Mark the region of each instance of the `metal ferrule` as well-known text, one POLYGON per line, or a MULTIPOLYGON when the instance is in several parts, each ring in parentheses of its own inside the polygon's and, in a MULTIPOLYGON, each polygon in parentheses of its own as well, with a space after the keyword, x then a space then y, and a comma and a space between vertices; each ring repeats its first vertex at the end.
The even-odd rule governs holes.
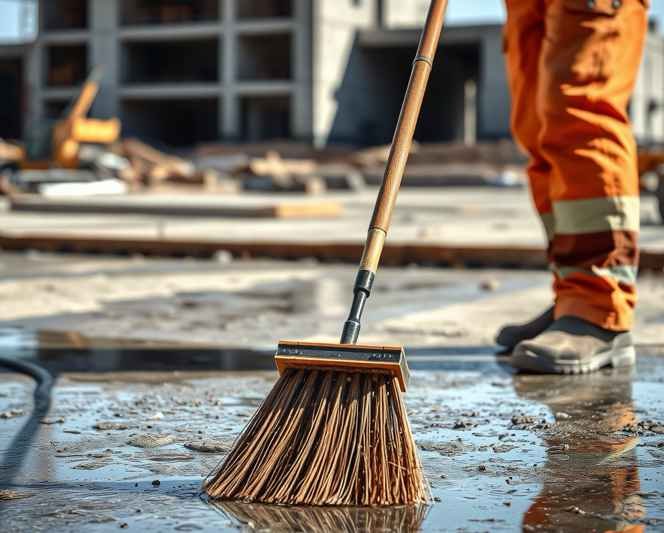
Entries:
POLYGON ((367 300, 370 295, 375 277, 374 273, 367 270, 359 270, 355 280, 353 301, 348 318, 344 325, 340 343, 343 344, 355 344, 359 336, 361 325, 361 319, 367 300))
POLYGON ((414 59, 413 63, 422 62, 426 63, 427 64, 432 68, 433 67, 433 63, 432 59, 423 55, 416 55, 414 59))

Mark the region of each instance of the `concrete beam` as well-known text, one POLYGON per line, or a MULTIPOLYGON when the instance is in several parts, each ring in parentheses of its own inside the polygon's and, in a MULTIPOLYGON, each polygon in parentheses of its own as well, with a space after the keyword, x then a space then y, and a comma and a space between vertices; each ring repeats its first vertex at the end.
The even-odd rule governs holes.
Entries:
POLYGON ((238 82, 235 86, 235 92, 240 96, 273 96, 291 94, 296 88, 292 82, 288 81, 258 81, 254 82, 238 82))
POLYGON ((184 40, 189 39, 196 40, 201 39, 218 37, 223 30, 218 23, 201 23, 193 24, 164 25, 152 26, 128 27, 120 29, 119 34, 120 41, 143 41, 184 40))
POLYGON ((208 98, 219 97, 221 90, 217 83, 190 83, 185 84, 149 84, 125 85, 120 88, 119 92, 120 98, 130 98, 151 99, 155 100, 177 98, 208 98))
MULTIPOLYGON (((238 33, 244 35, 252 35, 256 34, 263 35, 288 33, 294 31, 296 25, 293 21, 288 19, 282 20, 265 20, 249 21, 235 22, 235 28, 238 33)), ((298 0, 293 0, 297 2, 298 0)))
POLYGON ((87 42, 90 37, 90 32, 87 30, 71 30, 55 31, 51 30, 42 34, 40 38, 41 42, 45 44, 77 44, 87 42))
MULTIPOLYGON (((421 33, 421 27, 401 29, 366 29, 359 31, 358 42, 361 47, 369 48, 406 47, 416 49, 421 33)), ((483 25, 453 26, 445 28, 441 37, 441 45, 464 44, 472 44, 480 42, 488 35, 502 35, 502 25, 483 25)), ((497 49, 502 52, 502 45, 497 49)))

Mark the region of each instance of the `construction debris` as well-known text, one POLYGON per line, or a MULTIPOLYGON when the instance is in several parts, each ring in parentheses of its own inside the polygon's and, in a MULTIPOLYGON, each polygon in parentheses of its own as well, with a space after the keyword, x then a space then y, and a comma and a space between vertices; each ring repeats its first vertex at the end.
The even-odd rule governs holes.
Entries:
POLYGON ((275 151, 269 151, 264 158, 256 158, 249 165, 250 171, 256 175, 269 175, 277 177, 296 176, 306 176, 314 173, 317 167, 315 161, 308 159, 282 159, 279 153, 275 151))
POLYGON ((12 163, 16 163, 23 159, 24 153, 23 148, 16 144, 8 142, 0 138, 0 163, 5 164, 12 163))
MULTIPOLYGON (((190 158, 165 152, 136 138, 126 138, 109 145, 82 144, 78 153, 81 169, 52 168, 44 170, 21 171, 17 169, 23 157, 23 148, 0 140, 0 166, 16 169, 2 187, 6 194, 31 193, 47 195, 88 196, 100 194, 124 194, 128 192, 176 192, 237 193, 243 190, 248 191, 301 193, 309 195, 320 194, 330 190, 360 191, 367 185, 375 186, 381 183, 389 147, 383 146, 357 150, 335 147, 318 150, 307 144, 278 142, 249 145, 205 144, 189 154, 190 158), (92 187, 89 182, 115 179, 126 185, 126 190, 117 183, 99 183, 92 187)), ((405 187, 472 186, 514 187, 526 184, 523 159, 513 142, 502 141, 471 146, 452 144, 414 144, 403 181, 405 187)))
MULTIPOLYGON (((352 157, 353 163, 362 168, 370 168, 378 165, 383 166, 387 163, 390 150, 390 145, 382 145, 384 146, 373 147, 357 151, 352 157)), ((420 145, 413 141, 409 154, 409 158, 418 152, 420 145)))
POLYGON ((84 197, 106 195, 121 195, 127 193, 128 189, 124 182, 117 179, 107 179, 103 180, 96 180, 92 182, 41 184, 38 189, 40 195, 46 197, 84 197))
POLYGON ((4 489, 0 491, 0 501, 5 501, 23 499, 32 497, 34 495, 33 493, 13 491, 13 490, 4 489))
POLYGON ((107 422, 101 421, 94 424, 93 428, 100 431, 119 430, 123 430, 128 429, 128 425, 124 423, 114 422, 107 422))
POLYGON ((24 415, 24 410, 20 409, 11 409, 6 411, 0 412, 0 419, 10 419, 24 415))
POLYGON ((283 160, 277 151, 269 151, 264 158, 257 158, 252 160, 249 165, 249 174, 245 180, 244 187, 250 190, 270 190, 276 192, 304 192, 308 194, 319 194, 325 192, 326 188, 324 183, 319 177, 314 175, 317 165, 313 160, 283 160))
POLYGON ((127 440, 127 444, 133 446, 141 448, 155 448, 171 444, 175 441, 174 437, 170 435, 148 434, 139 434, 141 435, 136 435, 127 440))
POLYGON ((194 179, 196 172, 195 166, 189 161, 173 156, 167 155, 144 143, 136 139, 127 139, 122 142, 121 149, 122 154, 129 160, 136 173, 147 178, 149 184, 162 182, 167 179, 181 179, 185 181, 190 181, 194 179))
POLYGON ((215 441, 211 441, 201 440, 203 441, 192 442, 188 442, 183 445, 190 450, 206 453, 227 453, 230 448, 228 444, 215 441))

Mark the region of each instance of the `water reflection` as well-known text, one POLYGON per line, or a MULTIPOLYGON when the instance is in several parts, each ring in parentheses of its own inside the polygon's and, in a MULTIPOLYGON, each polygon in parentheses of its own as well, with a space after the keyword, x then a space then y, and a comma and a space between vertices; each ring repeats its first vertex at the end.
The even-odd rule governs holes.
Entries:
POLYGON ((428 512, 428 507, 423 505, 398 507, 378 508, 302 507, 291 507, 231 502, 210 502, 230 519, 254 530, 306 532, 318 531, 323 532, 350 532, 354 533, 382 531, 399 532, 412 532, 420 530, 428 512))
POLYGON ((0 352, 16 359, 35 363, 43 367, 56 376, 68 372, 89 372, 134 371, 138 372, 205 371, 237 371, 274 370, 273 350, 254 350, 241 348, 178 344, 105 338, 87 337, 75 332, 31 331, 12 328, 0 328, 0 352))
POLYGON ((518 375, 514 377, 514 389, 520 397, 545 404, 557 422, 542 435, 547 449, 547 458, 543 473, 543 488, 523 517, 524 531, 545 530, 574 530, 583 525, 584 530, 612 531, 644 531, 643 526, 634 523, 645 517, 645 510, 640 494, 640 482, 635 449, 639 438, 622 429, 634 424, 636 419, 632 397, 632 374, 624 370, 604 372, 585 376, 548 376, 518 375))

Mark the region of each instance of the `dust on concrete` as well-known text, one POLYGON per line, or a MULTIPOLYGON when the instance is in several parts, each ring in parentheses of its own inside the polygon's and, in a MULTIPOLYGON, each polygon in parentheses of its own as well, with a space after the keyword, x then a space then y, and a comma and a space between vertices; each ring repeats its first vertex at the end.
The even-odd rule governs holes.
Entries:
MULTIPOLYGON (((641 356, 636 374, 608 371, 589 376, 514 376, 499 360, 481 353, 445 357, 433 351, 418 355, 413 362, 413 381, 406 398, 409 415, 434 500, 430 507, 381 510, 353 509, 294 509, 242 504, 211 504, 199 498, 200 482, 223 458, 276 378, 274 372, 217 372, 205 377, 180 371, 177 379, 159 383, 100 379, 104 374, 89 373, 87 382, 70 379, 66 372, 57 379, 50 416, 64 417, 64 424, 38 427, 33 447, 12 481, 1 489, 34 496, 0 502, 1 521, 15 531, 33 530, 92 531, 105 525, 182 530, 219 530, 277 528, 305 531, 315 527, 347 531, 370 531, 402 524, 403 530, 461 529, 466 531, 561 530, 616 530, 631 524, 664 525, 664 455, 659 427, 664 420, 664 358, 661 353, 641 356), (128 444, 132 434, 170 435, 173 441, 157 448, 138 448, 128 444)), ((21 376, 6 373, 0 381, 0 410, 23 409, 26 414, 1 421, 0 444, 2 450, 30 416, 32 382, 21 376)))
MULTIPOLYGON (((125 258, 68 257, 39 254, 0 254, 3 278, 0 282, 0 301, 12 301, 12 306, 0 306, 0 325, 67 334, 70 344, 85 344, 88 339, 127 342, 186 344, 190 346, 216 346, 273 349, 278 337, 336 341, 351 298, 355 269, 351 266, 320 265, 309 262, 233 262, 225 265, 212 261, 184 260, 180 261, 125 258)), ((513 271, 466 271, 414 267, 382 270, 370 301, 362 340, 422 346, 491 346, 496 330, 506 322, 527 320, 551 304, 550 275, 545 272, 513 271)), ((664 336, 664 315, 661 309, 664 285, 657 276, 644 276, 639 279, 640 299, 635 334, 640 343, 658 343, 664 336)))

